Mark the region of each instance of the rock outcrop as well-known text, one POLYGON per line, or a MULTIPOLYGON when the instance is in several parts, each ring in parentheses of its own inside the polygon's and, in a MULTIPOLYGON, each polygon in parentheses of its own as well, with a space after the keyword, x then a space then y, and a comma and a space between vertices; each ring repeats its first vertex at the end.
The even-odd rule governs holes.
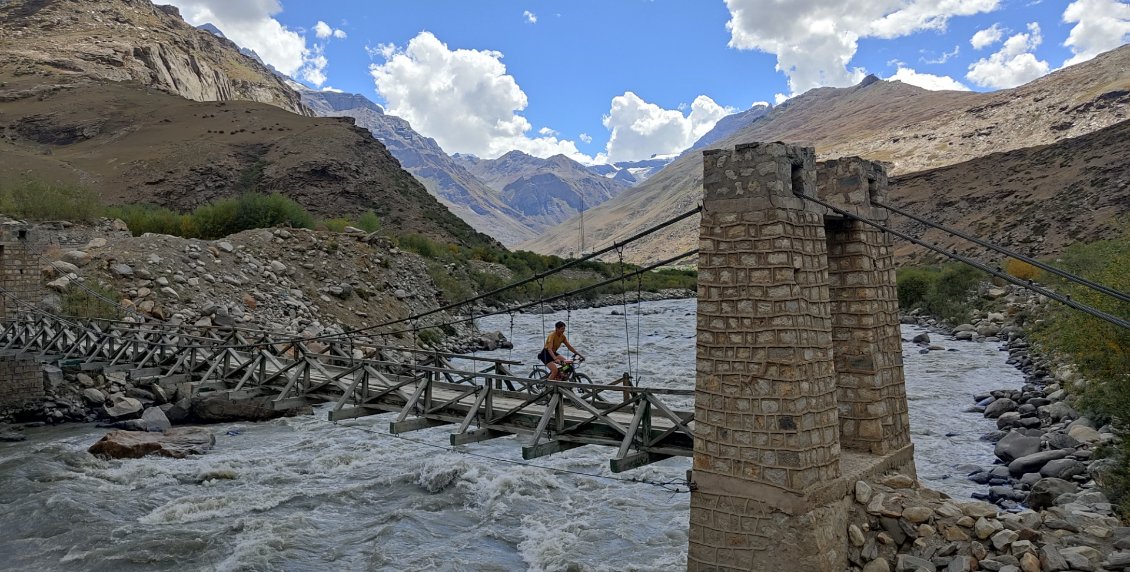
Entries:
POLYGON ((0 67, 23 75, 44 72, 118 82, 130 81, 199 101, 247 100, 270 104, 298 114, 311 115, 296 93, 262 63, 241 54, 232 42, 186 24, 175 7, 157 6, 148 0, 11 0, 0 4, 0 67))
POLYGON ((110 432, 88 449, 91 454, 116 459, 139 458, 150 455, 178 458, 184 458, 189 455, 203 454, 215 446, 215 436, 206 429, 195 427, 172 428, 162 433, 118 430, 110 432))

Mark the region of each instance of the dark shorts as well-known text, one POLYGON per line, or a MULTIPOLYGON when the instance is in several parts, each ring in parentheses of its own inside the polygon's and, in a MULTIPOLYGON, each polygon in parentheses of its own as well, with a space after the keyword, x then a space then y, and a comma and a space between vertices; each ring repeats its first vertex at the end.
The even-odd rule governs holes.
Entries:
POLYGON ((544 364, 548 364, 554 361, 554 357, 552 353, 547 349, 543 349, 537 356, 540 361, 544 364))

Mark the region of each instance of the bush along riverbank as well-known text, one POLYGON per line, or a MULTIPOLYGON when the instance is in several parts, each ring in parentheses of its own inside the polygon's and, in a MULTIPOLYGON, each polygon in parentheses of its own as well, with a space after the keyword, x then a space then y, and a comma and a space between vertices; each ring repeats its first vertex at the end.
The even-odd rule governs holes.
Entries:
MULTIPOLYGON (((1019 287, 983 288, 980 305, 986 309, 973 311, 971 321, 952 327, 930 316, 906 315, 903 320, 961 340, 996 342, 1009 354, 1008 361, 1025 375, 1022 387, 1000 388, 974 397, 968 411, 996 421, 997 429, 982 438, 992 445, 997 462, 990 466, 967 465, 960 467, 971 480, 986 487, 973 497, 996 505, 1000 509, 1023 516, 1028 529, 1044 528, 1044 532, 1029 539, 1040 550, 1039 567, 1022 567, 1018 570, 1130 570, 1130 528, 1123 527, 1116 506, 1108 497, 1109 478, 1116 461, 1103 455, 1117 446, 1119 439, 1111 426, 1092 419, 1078 396, 1086 383, 1073 365, 1057 363, 1041 353, 1029 338, 1031 330, 1041 321, 1034 317, 1050 315, 1052 301, 1019 287), (1079 546, 1089 555, 1066 557, 1079 546), (1046 557, 1049 546, 1065 558, 1046 557)), ((927 350, 931 344, 927 334, 910 341, 927 350)))

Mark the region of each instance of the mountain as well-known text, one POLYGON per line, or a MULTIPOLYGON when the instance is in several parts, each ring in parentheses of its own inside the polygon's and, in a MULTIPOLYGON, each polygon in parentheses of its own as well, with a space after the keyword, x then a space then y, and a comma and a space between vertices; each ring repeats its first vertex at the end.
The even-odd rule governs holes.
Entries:
MULTIPOLYGON (((854 155, 886 163, 892 176, 952 165, 994 153, 1048 144, 1094 131, 1126 119, 1130 93, 1130 46, 1124 46, 1083 63, 1071 66, 1016 88, 987 93, 924 90, 911 85, 869 78, 855 87, 815 89, 790 100, 709 145, 715 148, 753 141, 779 141, 815 145, 819 160, 854 155)), ((686 153, 646 181, 585 214, 586 230, 593 241, 602 244, 634 234, 695 206, 702 198, 702 157, 700 152, 686 153)), ((637 262, 660 259, 690 250, 698 241, 698 217, 692 217, 626 249, 627 258, 637 262)), ((568 221, 520 247, 550 253, 562 240, 569 240, 578 221, 568 221)), ((969 181, 985 193, 991 189, 981 181, 969 181)), ((899 205, 900 191, 894 188, 891 200, 899 205)), ((955 191, 937 187, 934 192, 943 196, 955 191)))
POLYGON ((624 161, 608 164, 591 165, 586 167, 590 172, 616 180, 630 186, 643 182, 675 159, 678 155, 667 155, 663 156, 654 156, 649 159, 634 161, 624 161))
POLYGON ((454 213, 477 230, 494 237, 506 245, 513 245, 535 236, 534 230, 528 226, 525 216, 504 201, 500 192, 488 187, 443 151, 434 139, 425 137, 414 131, 406 120, 385 113, 381 107, 361 95, 320 91, 316 91, 294 84, 301 94, 304 103, 320 116, 353 118, 357 125, 366 129, 377 139, 381 141, 399 161, 402 167, 411 173, 436 197, 454 213))
POLYGON ((148 0, 84 0, 80 2, 56 0, 10 0, 0 4, 0 50, 4 55, 4 67, 13 73, 23 75, 40 73, 115 81, 131 81, 198 101, 248 100, 271 104, 296 113, 309 115, 298 96, 262 64, 240 54, 238 48, 229 40, 186 24, 173 6, 156 6, 148 0))
MULTIPOLYGON (((893 178, 890 183, 897 191, 896 206, 933 222, 949 226, 997 244, 1008 244, 1030 256, 1052 255, 1076 241, 1089 242, 1118 235, 1123 230, 1130 207, 1130 123, 1129 119, 1109 127, 1051 144, 992 154, 955 165, 906 174, 893 178)), ((933 244, 986 260, 999 261, 1002 256, 895 214, 892 219, 894 228, 933 244)), ((895 252, 903 260, 919 260, 936 257, 925 249, 904 243, 895 252)))
POLYGON ((312 117, 296 93, 264 67, 240 53, 234 44, 181 22, 174 10, 154 7, 148 0, 84 0, 80 11, 70 0, 9 0, 0 9, 0 180, 38 179, 50 183, 81 184, 97 192, 107 202, 119 204, 153 203, 184 211, 213 200, 251 190, 283 193, 317 214, 328 217, 355 215, 372 209, 390 229, 475 245, 496 243, 472 229, 431 196, 370 133, 353 125, 351 120, 312 117))
POLYGON ((688 151, 694 151, 709 148, 718 142, 732 137, 737 133, 755 121, 767 115, 773 109, 767 104, 758 104, 745 111, 726 116, 719 120, 711 130, 692 145, 688 151))
POLYGON ((470 172, 489 186, 501 192, 504 201, 520 212, 536 231, 553 226, 584 210, 594 207, 618 195, 631 186, 627 183, 592 172, 585 166, 563 155, 557 155, 544 159, 535 157, 519 151, 511 151, 496 159, 486 160, 460 154, 454 158, 470 172))

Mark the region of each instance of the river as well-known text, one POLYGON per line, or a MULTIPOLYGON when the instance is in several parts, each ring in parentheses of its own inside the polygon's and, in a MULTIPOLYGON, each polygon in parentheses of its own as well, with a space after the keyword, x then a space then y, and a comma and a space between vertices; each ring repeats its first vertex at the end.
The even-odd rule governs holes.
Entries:
MULTIPOLYGON (((388 414, 330 424, 323 405, 313 416, 212 426, 218 441, 212 453, 189 459, 97 460, 85 450, 106 431, 85 424, 29 429, 27 442, 0 443, 0 569, 9 570, 593 570, 685 570, 689 495, 631 479, 665 482, 684 478, 689 459, 673 459, 615 476, 608 471, 609 448, 586 446, 523 465, 517 438, 504 438, 446 451, 447 431, 443 427, 411 433, 404 439, 387 435, 388 414)), ((964 413, 975 393, 1023 383, 997 344, 934 339, 951 350, 920 354, 914 345, 903 344, 911 420, 919 478, 928 486, 964 498, 979 487, 953 472, 957 464, 991 464, 992 447, 978 438, 996 425, 978 414, 964 413)), ((628 372, 644 387, 693 388, 695 300, 667 300, 627 306, 627 318, 609 307, 574 311, 568 316, 570 341, 590 359, 581 368, 599 382, 628 372)), ((520 314, 496 317, 480 320, 482 330, 499 330, 515 340, 516 348, 484 354, 532 362, 547 329, 565 313, 548 315, 520 314)), ((904 339, 922 331, 903 325, 904 339)), ((690 409, 690 402, 669 401, 678 409, 690 409)))

